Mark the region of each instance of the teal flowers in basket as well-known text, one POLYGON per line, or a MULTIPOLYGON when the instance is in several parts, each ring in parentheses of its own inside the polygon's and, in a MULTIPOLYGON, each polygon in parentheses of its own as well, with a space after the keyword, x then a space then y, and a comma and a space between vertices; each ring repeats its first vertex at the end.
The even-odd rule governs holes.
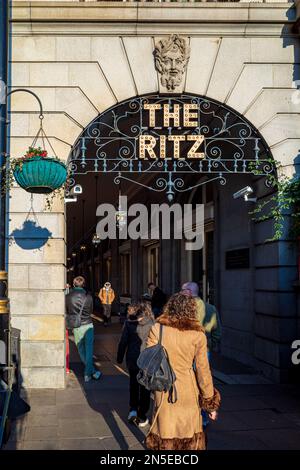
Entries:
POLYGON ((22 188, 31 193, 48 194, 63 186, 67 179, 67 166, 57 158, 47 158, 47 152, 39 147, 39 148, 30 147, 26 154, 15 162, 13 170, 13 174, 16 181, 22 188))

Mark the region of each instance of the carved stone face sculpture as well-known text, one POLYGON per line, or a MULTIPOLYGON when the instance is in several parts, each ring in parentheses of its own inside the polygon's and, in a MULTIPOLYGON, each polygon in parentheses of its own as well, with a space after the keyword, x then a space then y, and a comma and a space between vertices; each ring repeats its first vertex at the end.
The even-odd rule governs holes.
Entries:
POLYGON ((183 78, 183 75, 187 66, 190 54, 190 48, 187 42, 187 40, 175 34, 173 34, 166 39, 159 41, 159 42, 154 51, 155 63, 156 68, 161 75, 161 84, 168 89, 166 90, 172 91, 179 86, 183 78))

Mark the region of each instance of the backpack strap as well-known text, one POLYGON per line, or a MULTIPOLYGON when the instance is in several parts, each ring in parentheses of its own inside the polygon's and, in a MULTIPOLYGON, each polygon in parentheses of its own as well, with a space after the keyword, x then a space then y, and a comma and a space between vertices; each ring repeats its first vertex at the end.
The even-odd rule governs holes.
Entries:
POLYGON ((162 344, 163 329, 163 325, 161 323, 160 326, 159 335, 159 339, 158 343, 161 344, 162 344))
MULTIPOLYGON (((178 398, 177 391, 175 383, 174 383, 171 388, 168 395, 168 403, 172 403, 172 404, 176 403, 178 398)), ((162 344, 162 340, 163 326, 164 325, 160 324, 159 339, 159 344, 162 344)), ((165 353, 169 364, 172 370, 167 350, 164 348, 165 353)))
POLYGON ((169 403, 173 404, 177 402, 178 398, 177 389, 175 383, 171 388, 169 392, 168 399, 168 403, 169 403))

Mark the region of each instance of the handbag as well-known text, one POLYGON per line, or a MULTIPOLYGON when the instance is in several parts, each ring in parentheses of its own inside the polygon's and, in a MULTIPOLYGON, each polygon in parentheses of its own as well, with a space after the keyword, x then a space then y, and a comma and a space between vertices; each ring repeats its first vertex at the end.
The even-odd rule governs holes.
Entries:
POLYGON ((81 317, 87 298, 87 294, 80 308, 79 313, 73 314, 67 314, 66 317, 66 329, 71 330, 75 328, 77 328, 81 326, 81 317))

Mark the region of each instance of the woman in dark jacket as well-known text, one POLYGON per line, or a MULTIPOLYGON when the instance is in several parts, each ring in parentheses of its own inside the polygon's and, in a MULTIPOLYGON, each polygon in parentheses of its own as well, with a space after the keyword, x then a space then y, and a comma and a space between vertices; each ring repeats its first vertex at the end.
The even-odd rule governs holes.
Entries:
POLYGON ((128 420, 142 427, 146 426, 149 422, 146 416, 150 405, 150 392, 137 382, 137 375, 139 371, 137 364, 137 360, 142 350, 145 349, 149 333, 154 323, 154 318, 149 304, 143 302, 139 304, 128 306, 128 317, 124 324, 121 338, 119 343, 117 357, 117 363, 122 364, 126 352, 126 363, 130 377, 130 411, 128 416, 128 420))

